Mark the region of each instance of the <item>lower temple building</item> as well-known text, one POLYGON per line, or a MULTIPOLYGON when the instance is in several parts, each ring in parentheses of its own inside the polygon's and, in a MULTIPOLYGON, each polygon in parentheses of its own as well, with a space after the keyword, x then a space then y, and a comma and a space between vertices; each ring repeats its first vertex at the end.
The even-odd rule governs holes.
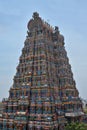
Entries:
POLYGON ((77 121, 81 121, 82 118, 84 114, 83 111, 82 107, 82 103, 79 97, 79 93, 76 87, 76 85, 71 68, 64 45, 64 37, 61 35, 57 26, 54 28, 50 26, 46 21, 45 23, 36 11, 33 15, 32 19, 29 21, 27 26, 28 28, 26 40, 25 39, 23 50, 22 48, 22 53, 19 59, 19 64, 18 64, 16 73, 13 80, 13 84, 9 91, 9 97, 5 99, 2 100, 3 106, 3 111, 1 115, 0 113, 0 130, 64 130, 64 127, 67 122, 77 121))

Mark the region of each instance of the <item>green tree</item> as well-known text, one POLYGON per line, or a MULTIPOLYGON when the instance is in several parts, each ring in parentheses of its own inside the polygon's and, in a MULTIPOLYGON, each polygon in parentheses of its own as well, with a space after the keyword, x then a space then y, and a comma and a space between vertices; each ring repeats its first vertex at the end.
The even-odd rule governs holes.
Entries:
POLYGON ((65 128, 65 130, 87 130, 87 124, 81 123, 69 123, 71 124, 67 124, 65 128))

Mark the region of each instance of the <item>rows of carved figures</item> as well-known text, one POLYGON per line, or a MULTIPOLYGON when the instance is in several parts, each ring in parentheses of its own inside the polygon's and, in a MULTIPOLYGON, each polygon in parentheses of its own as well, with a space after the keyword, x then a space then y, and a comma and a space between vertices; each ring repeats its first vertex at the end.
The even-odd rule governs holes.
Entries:
POLYGON ((48 117, 43 117, 42 121, 40 121, 39 122, 40 118, 38 118, 38 121, 37 121, 33 121, 33 118, 31 119, 32 121, 29 121, 27 125, 27 118, 29 117, 21 116, 16 116, 14 120, 13 122, 13 120, 5 119, 0 120, 0 129, 3 130, 18 130, 20 128, 23 130, 28 130, 26 129, 31 130, 48 130, 46 129, 51 130, 49 129, 53 130, 55 127, 55 130, 58 130, 59 127, 64 128, 64 126, 65 120, 63 118, 59 118, 59 120, 55 121, 57 120, 53 121, 50 121, 51 117, 48 116, 48 117), (45 118, 46 121, 44 123, 43 119, 45 118), (57 124, 60 123, 62 122, 62 124, 60 125, 57 124))

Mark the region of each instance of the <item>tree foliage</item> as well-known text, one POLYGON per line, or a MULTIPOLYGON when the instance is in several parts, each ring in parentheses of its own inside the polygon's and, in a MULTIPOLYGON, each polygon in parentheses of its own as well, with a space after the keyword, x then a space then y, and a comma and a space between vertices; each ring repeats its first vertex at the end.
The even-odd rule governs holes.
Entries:
POLYGON ((78 123, 72 122, 74 123, 67 124, 67 127, 66 125, 65 130, 87 130, 87 124, 82 123, 78 123))

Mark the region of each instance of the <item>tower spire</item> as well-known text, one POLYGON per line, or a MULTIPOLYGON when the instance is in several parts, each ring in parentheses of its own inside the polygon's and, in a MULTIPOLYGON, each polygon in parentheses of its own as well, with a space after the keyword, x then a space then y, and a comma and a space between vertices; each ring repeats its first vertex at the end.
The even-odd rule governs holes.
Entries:
POLYGON ((2 117, 0 117, 0 129, 2 130, 9 129, 16 130, 20 129, 25 130, 52 130, 64 130, 64 125, 69 121, 79 121, 84 113, 82 111, 82 103, 80 99, 79 98, 79 94, 77 88, 76 90, 75 82, 73 78, 73 75, 67 54, 64 44, 64 37, 61 35, 57 26, 56 26, 54 30, 50 25, 45 22, 40 18, 38 13, 34 11, 33 16, 33 18, 29 21, 28 26, 28 35, 24 43, 24 46, 22 50, 22 53, 19 59, 19 63, 17 67, 17 71, 15 76, 14 77, 13 87, 10 88, 9 92, 9 96, 8 98, 3 100, 3 110, 2 117))

